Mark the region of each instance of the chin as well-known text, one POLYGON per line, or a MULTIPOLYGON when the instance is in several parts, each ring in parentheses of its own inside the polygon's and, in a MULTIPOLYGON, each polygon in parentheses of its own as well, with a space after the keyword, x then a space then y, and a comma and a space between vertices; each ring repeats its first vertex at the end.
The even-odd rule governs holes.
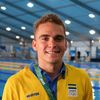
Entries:
POLYGON ((52 64, 60 62, 62 60, 55 59, 47 61, 48 62, 52 64))

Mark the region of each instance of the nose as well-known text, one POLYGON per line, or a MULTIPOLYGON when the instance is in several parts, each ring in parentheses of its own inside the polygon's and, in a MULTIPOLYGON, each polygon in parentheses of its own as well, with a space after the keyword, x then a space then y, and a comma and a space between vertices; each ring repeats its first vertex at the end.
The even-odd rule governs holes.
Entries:
POLYGON ((48 46, 51 47, 56 47, 56 43, 57 44, 55 40, 53 39, 55 38, 50 38, 49 41, 48 46))

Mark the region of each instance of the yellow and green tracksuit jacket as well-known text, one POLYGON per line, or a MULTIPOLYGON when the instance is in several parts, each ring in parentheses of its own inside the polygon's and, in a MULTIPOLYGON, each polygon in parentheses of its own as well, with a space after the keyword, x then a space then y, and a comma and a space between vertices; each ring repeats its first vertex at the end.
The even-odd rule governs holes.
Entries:
MULTIPOLYGON (((9 78, 6 83, 5 86, 2 98, 2 100, 49 100, 49 98, 44 88, 41 84, 39 80, 38 79, 28 67, 25 67, 25 68, 9 78)), ((88 76, 85 71, 82 70, 74 67, 67 64, 66 67, 66 73, 65 78, 62 78, 60 75, 57 81, 57 100, 93 100, 92 97, 92 89, 89 77, 88 76)))

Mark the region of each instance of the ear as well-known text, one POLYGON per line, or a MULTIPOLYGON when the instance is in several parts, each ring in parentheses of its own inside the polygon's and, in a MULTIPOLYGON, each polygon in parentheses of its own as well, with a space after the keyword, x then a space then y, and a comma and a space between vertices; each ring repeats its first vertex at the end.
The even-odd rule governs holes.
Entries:
POLYGON ((32 43, 32 48, 36 51, 37 51, 36 46, 36 40, 33 40, 32 43))

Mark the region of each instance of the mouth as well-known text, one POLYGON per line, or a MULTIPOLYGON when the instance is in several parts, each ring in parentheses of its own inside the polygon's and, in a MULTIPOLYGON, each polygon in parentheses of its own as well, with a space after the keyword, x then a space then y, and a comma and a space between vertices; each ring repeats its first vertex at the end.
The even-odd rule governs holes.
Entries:
POLYGON ((60 53, 60 50, 56 50, 58 51, 46 51, 46 53, 51 54, 56 54, 60 53))

